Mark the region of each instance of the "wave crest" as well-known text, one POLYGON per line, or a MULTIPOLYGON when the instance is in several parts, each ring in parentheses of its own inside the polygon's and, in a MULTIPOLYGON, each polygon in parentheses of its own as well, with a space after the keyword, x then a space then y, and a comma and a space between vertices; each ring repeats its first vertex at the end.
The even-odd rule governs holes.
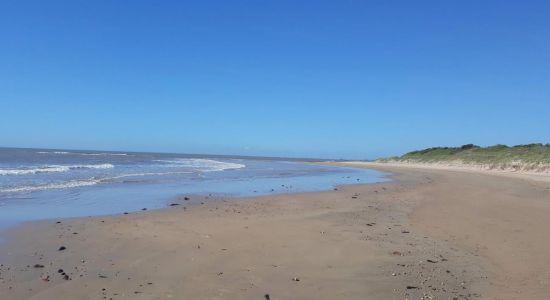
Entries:
POLYGON ((79 187, 95 185, 101 182, 101 180, 74 180, 66 182, 58 183, 54 183, 42 185, 32 186, 10 187, 0 189, 0 192, 6 193, 29 192, 52 189, 59 189, 79 187))
POLYGON ((31 167, 11 169, 0 169, 0 175, 25 175, 42 173, 61 172, 66 172, 71 170, 84 169, 110 169, 115 167, 111 164, 95 164, 93 165, 49 165, 37 167, 31 167))
POLYGON ((207 159, 196 159, 186 159, 164 160, 155 160, 155 161, 164 163, 168 166, 173 167, 185 167, 193 169, 200 172, 210 172, 244 168, 246 166, 243 164, 225 162, 207 159))

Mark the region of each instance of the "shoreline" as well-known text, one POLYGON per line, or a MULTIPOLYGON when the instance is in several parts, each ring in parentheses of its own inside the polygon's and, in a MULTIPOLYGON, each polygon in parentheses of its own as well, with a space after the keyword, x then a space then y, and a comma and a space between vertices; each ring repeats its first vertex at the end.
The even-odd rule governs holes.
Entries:
POLYGON ((525 297, 541 300, 550 289, 544 282, 546 266, 550 266, 544 255, 550 247, 544 240, 534 247, 547 223, 544 213, 550 210, 542 199, 549 199, 550 189, 543 182, 474 173, 378 166, 367 167, 393 173, 391 182, 340 186, 332 191, 295 193, 205 202, 197 205, 182 204, 167 208, 121 215, 32 222, 9 230, 6 236, 10 242, 0 246, 0 298, 5 299, 70 299, 80 298, 119 299, 130 298, 261 299, 268 293, 272 299, 361 299, 368 295, 374 299, 440 299, 521 299, 525 297), (518 195, 511 195, 510 185, 517 186, 518 195), (58 274, 58 269, 63 269, 69 280, 58 274), (514 251, 503 253, 502 244, 514 251), (531 248, 520 247, 525 242, 531 243, 531 248), (517 198, 523 201, 519 212, 517 198))
POLYGON ((112 215, 128 212, 135 212, 144 209, 157 209, 165 207, 176 199, 192 196, 192 200, 201 202, 209 198, 238 198, 289 193, 330 190, 337 184, 353 184, 359 182, 375 182, 384 181, 385 175, 373 170, 362 170, 355 168, 315 165, 304 162, 281 162, 271 165, 270 171, 262 171, 261 167, 268 167, 256 161, 249 161, 252 170, 235 173, 231 170, 219 172, 204 172, 210 178, 202 179, 200 172, 193 175, 191 179, 186 177, 175 183, 142 181, 124 183, 102 184, 86 188, 52 190, 33 194, 7 194, 0 192, 0 201, 2 205, 0 212, 0 230, 26 222, 59 218, 65 218, 112 215), (193 176, 200 178, 195 180, 193 176))
POLYGON ((324 163, 329 165, 357 167, 358 168, 369 168, 373 169, 396 168, 422 169, 461 172, 472 172, 489 175, 510 177, 528 179, 540 181, 550 182, 550 172, 542 172, 518 170, 506 169, 503 170, 499 169, 490 169, 482 165, 465 165, 467 164, 460 165, 448 163, 420 163, 398 162, 378 162, 356 161, 346 161, 342 162, 328 161, 324 163))

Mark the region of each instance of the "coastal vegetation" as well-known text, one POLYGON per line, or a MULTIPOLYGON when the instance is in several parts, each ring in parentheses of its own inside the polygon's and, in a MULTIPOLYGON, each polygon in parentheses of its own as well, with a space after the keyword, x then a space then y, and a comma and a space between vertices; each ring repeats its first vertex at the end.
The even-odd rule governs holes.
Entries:
POLYGON ((550 171, 550 144, 533 143, 533 144, 510 146, 500 144, 487 147, 482 147, 472 144, 468 144, 458 147, 434 147, 410 152, 398 157, 392 157, 377 160, 381 162, 395 162, 418 163, 466 165, 473 165, 480 166, 492 169, 510 169, 519 170, 550 171))

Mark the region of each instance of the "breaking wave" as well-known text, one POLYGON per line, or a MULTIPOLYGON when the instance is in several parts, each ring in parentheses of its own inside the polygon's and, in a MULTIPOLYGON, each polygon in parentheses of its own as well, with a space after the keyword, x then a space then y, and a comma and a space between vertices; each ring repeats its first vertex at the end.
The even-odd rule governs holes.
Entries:
POLYGON ((117 179, 132 177, 155 176, 161 176, 181 174, 188 174, 193 172, 179 171, 174 172, 151 172, 137 173, 125 174, 116 176, 100 178, 93 178, 82 180, 72 180, 64 182, 56 183, 51 183, 47 184, 26 186, 12 187, 0 188, 0 193, 32 192, 37 191, 55 189, 60 189, 90 186, 102 183, 116 182, 117 179))
POLYGON ((236 163, 224 162, 214 160, 206 159, 177 159, 173 160, 157 160, 155 161, 165 163, 169 167, 184 167, 192 169, 196 171, 205 172, 221 171, 233 169, 237 169, 244 168, 246 165, 236 163))
POLYGON ((38 151, 37 154, 48 154, 67 155, 67 154, 74 155, 94 156, 127 156, 130 154, 122 153, 85 153, 77 152, 57 151, 38 151))
POLYGON ((8 193, 23 192, 30 192, 51 189, 55 189, 72 188, 76 187, 89 186, 97 184, 101 182, 101 180, 75 180, 66 182, 58 183, 54 183, 41 185, 31 186, 9 187, 0 189, 0 192, 8 193))
MULTIPOLYGON (((99 184, 118 183, 125 183, 127 178, 138 178, 175 175, 222 171, 227 170, 245 168, 244 164, 220 161, 208 159, 189 159, 178 158, 169 160, 154 160, 155 163, 151 165, 134 165, 131 167, 124 165, 116 168, 115 172, 102 173, 94 172, 85 172, 85 170, 102 169, 112 169, 116 167, 111 163, 91 164, 53 165, 31 166, 24 166, 8 168, 4 167, 0 169, 0 176, 6 176, 6 183, 16 180, 7 186, 0 186, 0 193, 36 192, 45 190, 66 189, 90 186, 99 184), (59 176, 52 177, 54 182, 44 182, 34 181, 34 177, 21 177, 22 181, 17 186, 17 175, 24 175, 28 176, 42 173, 49 174, 63 174, 64 180, 58 181, 59 176)), ((40 176, 40 181, 44 179, 48 180, 50 178, 40 176)))
POLYGON ((115 167, 111 164, 95 164, 91 165, 49 165, 37 167, 16 168, 8 169, 0 169, 0 175, 25 175, 43 173, 62 172, 66 172, 71 170, 86 169, 110 169, 115 167))

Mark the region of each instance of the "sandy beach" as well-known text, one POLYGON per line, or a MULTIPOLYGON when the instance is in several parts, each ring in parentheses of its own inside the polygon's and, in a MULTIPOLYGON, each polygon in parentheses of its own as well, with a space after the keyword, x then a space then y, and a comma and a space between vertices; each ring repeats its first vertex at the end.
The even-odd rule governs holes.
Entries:
POLYGON ((390 166, 373 166, 380 170, 392 172, 394 181, 381 184, 344 186, 332 191, 281 195, 242 199, 222 199, 206 201, 192 197, 191 201, 182 200, 165 209, 113 216, 44 221, 24 224, 3 234, 3 242, 0 246, 0 299, 547 299, 550 289, 550 243, 547 232, 550 227, 550 183, 529 178, 515 178, 475 172, 390 166))

